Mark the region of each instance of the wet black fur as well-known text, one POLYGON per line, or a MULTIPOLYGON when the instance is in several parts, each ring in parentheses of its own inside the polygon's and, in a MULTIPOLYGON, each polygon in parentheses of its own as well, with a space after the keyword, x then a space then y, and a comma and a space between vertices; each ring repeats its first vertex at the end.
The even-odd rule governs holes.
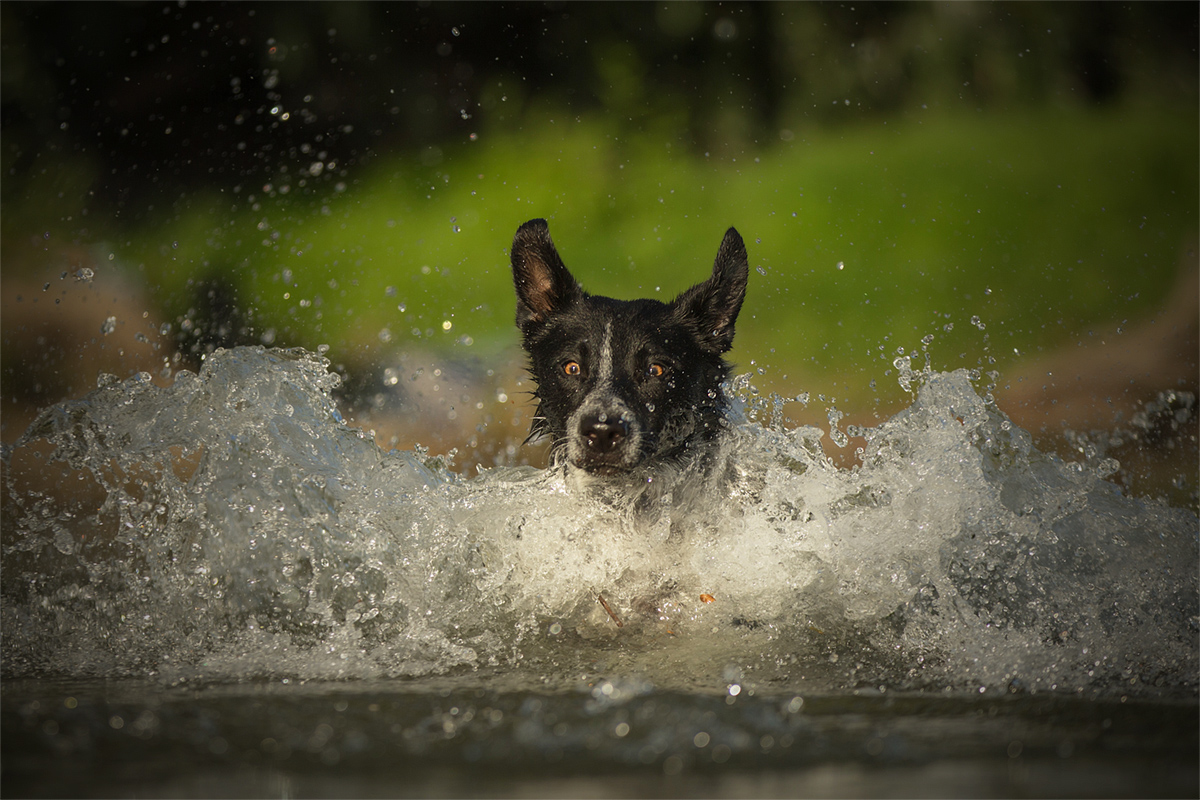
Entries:
POLYGON ((511 257, 517 300, 516 320, 527 353, 539 403, 530 437, 550 436, 554 457, 592 474, 614 475, 683 462, 706 450, 723 428, 727 402, 721 386, 731 369, 722 356, 732 345, 735 322, 745 296, 748 274, 747 254, 739 233, 730 227, 720 245, 711 276, 667 303, 652 299, 626 301, 591 295, 582 289, 560 259, 544 220, 534 219, 521 226, 514 237, 511 257), (610 359, 602 360, 607 328, 610 359))

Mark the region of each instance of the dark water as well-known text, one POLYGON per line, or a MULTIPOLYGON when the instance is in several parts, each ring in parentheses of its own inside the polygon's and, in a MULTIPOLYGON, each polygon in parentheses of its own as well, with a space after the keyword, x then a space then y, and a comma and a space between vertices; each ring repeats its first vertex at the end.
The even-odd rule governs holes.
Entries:
POLYGON ((243 348, 213 354, 199 375, 184 373, 166 390, 137 377, 49 409, 4 457, 2 788, 4 796, 455 795, 688 795, 1197 796, 1198 520, 1192 511, 1124 495, 1106 479, 1116 466, 1102 458, 1071 464, 1038 452, 966 373, 900 372, 915 390, 912 406, 869 432, 861 468, 839 470, 822 453, 817 429, 778 427, 778 403, 739 383, 740 409, 725 446, 725 483, 658 483, 640 501, 579 491, 559 470, 495 469, 467 481, 427 454, 384 451, 338 418, 325 361, 302 352, 243 348))
POLYGON ((4 796, 471 795, 694 795, 1194 796, 1200 788, 1200 746, 1195 703, 1044 696, 863 693, 821 696, 720 696, 648 689, 609 700, 597 689, 572 691, 500 690, 474 678, 468 687, 449 681, 379 681, 233 684, 168 688, 140 681, 78 682, 17 681, 4 687, 4 796))

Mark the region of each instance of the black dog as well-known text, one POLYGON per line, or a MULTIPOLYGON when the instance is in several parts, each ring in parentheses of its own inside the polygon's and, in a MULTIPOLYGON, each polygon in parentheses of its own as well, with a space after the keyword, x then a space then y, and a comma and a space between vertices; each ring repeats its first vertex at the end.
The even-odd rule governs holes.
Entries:
POLYGON ((711 277, 667 303, 652 299, 625 301, 590 295, 582 289, 561 261, 544 220, 535 218, 518 228, 510 254, 517 297, 516 321, 528 353, 539 402, 531 436, 552 436, 554 458, 595 477, 649 479, 666 467, 683 467, 694 463, 708 452, 724 425, 727 402, 721 386, 731 369, 721 355, 731 348, 735 324, 747 287, 748 261, 743 241, 735 229, 728 229, 720 246, 711 277))

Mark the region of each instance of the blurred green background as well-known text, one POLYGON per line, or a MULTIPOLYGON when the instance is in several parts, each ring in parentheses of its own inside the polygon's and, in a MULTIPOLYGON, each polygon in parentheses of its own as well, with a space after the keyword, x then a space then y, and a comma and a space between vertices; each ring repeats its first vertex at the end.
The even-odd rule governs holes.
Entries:
MULTIPOLYGON (((388 400, 426 364, 474 364, 457 406, 478 410, 513 391, 520 365, 506 248, 521 221, 546 216, 564 259, 588 290, 620 297, 671 296, 706 276, 725 227, 735 225, 746 238, 754 270, 732 358, 765 391, 810 394, 871 419, 905 401, 891 363, 901 349, 941 369, 965 366, 1015 375, 1030 358, 1079 344, 1090 329, 1131 324, 1168 302, 1198 222, 1198 6, 1193 3, 710 4, 706 3, 303 3, 5 3, 3 14, 3 435, 11 442, 35 408, 95 386, 96 371, 149 370, 161 381, 220 345, 322 346, 346 380, 344 404, 369 422, 405 402, 388 400)), ((826 407, 815 401, 793 418, 824 418, 826 407)))

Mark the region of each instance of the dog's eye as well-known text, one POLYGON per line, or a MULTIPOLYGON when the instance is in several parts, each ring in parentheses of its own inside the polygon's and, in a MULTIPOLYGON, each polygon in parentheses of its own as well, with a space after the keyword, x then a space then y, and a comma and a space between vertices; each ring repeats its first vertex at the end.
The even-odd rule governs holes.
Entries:
POLYGON ((651 363, 647 369, 646 374, 651 377, 662 377, 665 373, 665 369, 662 365, 655 363, 651 363))
POLYGON ((567 375, 573 376, 577 376, 581 374, 581 367, 579 363, 575 361, 567 361, 562 367, 563 372, 567 375))

